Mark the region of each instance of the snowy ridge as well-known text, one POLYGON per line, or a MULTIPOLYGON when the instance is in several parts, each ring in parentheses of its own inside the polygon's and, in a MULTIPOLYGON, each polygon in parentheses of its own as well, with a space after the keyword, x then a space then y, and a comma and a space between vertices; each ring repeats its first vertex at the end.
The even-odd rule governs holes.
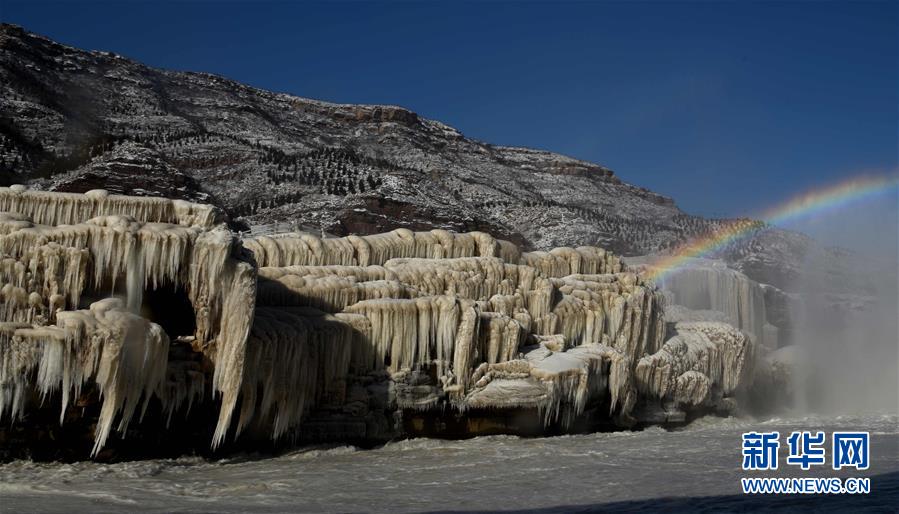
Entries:
MULTIPOLYGON (((496 146, 466 138, 459 131, 398 106, 336 104, 260 90, 215 75, 157 70, 108 52, 88 52, 62 45, 12 25, 2 24, 0 36, 0 185, 29 182, 35 187, 56 191, 84 192, 93 189, 215 203, 234 220, 232 226, 242 228, 287 223, 337 235, 384 233, 397 228, 488 232, 532 251, 589 244, 627 255, 663 252, 715 230, 724 220, 709 220, 682 213, 671 199, 626 183, 604 166, 541 150, 496 146)), ((723 249, 718 256, 758 281, 785 288, 796 273, 810 241, 798 235, 759 225, 757 236, 723 249)))

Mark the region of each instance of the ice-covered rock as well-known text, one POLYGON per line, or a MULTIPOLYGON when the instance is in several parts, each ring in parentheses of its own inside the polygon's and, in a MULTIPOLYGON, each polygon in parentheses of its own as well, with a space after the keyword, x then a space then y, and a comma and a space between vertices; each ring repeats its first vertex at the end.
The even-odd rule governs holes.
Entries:
POLYGON ((590 246, 529 253, 485 233, 417 232, 403 230, 363 237, 331 238, 302 233, 239 239, 204 206, 94 193, 83 195, 0 190, 12 212, 0 213, 0 376, 0 415, 18 416, 40 406, 30 403, 35 394, 59 403, 64 420, 73 400, 84 396, 82 388, 98 391, 101 398, 94 452, 102 448, 114 426, 123 434, 136 409, 159 409, 168 423, 201 405, 218 410, 214 420, 207 418, 214 448, 234 437, 302 438, 306 419, 313 414, 357 421, 352 433, 398 434, 405 414, 455 417, 487 413, 519 412, 545 426, 564 431, 587 415, 626 425, 640 401, 674 402, 682 409, 702 408, 732 394, 747 382, 753 346, 747 335, 722 323, 676 323, 678 335, 667 341, 663 295, 609 252, 590 246))
POLYGON ((638 390, 646 398, 657 398, 663 401, 672 401, 682 406, 693 407, 713 403, 725 397, 733 396, 738 390, 747 388, 753 377, 754 356, 752 342, 744 333, 725 323, 707 322, 680 322, 675 325, 676 334, 664 344, 658 352, 640 359, 636 364, 635 377, 638 390))
MULTIPOLYGON (((144 293, 166 287, 183 291, 195 329, 195 345, 215 363, 212 389, 222 395, 222 411, 216 445, 225 434, 239 393, 247 334, 255 300, 255 269, 240 258, 236 239, 222 226, 215 224, 220 211, 208 206, 164 199, 124 197, 93 193, 89 195, 63 194, 0 189, 0 209, 13 212, 0 214, 0 286, 4 322, 31 324, 38 333, 56 335, 47 339, 38 338, 38 355, 45 351, 49 341, 68 338, 42 327, 81 318, 83 337, 94 338, 93 330, 104 325, 75 313, 89 300, 117 294, 124 298, 125 306, 101 310, 105 313, 125 310, 135 317, 145 309, 144 293), (47 224, 34 223, 33 217, 47 224)), ((114 414, 119 408, 109 411, 104 404, 96 451, 107 437, 114 414)), ((79 377, 62 389, 64 410, 69 391, 76 391, 92 373, 67 372, 79 377)), ((164 340, 161 363, 154 357, 145 367, 160 366, 164 377, 168 342, 164 340)), ((126 407, 119 428, 125 429, 131 414, 126 407)), ((97 384, 103 392, 106 375, 97 375, 97 384)), ((106 300, 92 304, 90 312, 107 305, 106 300)), ((140 385, 139 375, 130 378, 132 387, 140 385)), ((112 406, 121 401, 121 394, 113 397, 112 406)), ((157 390, 149 385, 148 394, 157 390)), ((4 377, 6 384, 14 378, 4 377)))

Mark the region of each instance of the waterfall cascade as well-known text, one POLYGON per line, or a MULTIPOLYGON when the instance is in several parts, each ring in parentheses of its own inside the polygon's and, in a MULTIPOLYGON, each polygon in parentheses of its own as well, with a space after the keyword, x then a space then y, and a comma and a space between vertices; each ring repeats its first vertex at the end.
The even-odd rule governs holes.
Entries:
MULTIPOLYGON (((688 313, 682 310, 672 309, 669 321, 689 321, 688 317, 692 316, 694 320, 715 320, 728 323, 750 334, 759 345, 775 351, 779 346, 779 327, 769 322, 768 314, 774 306, 766 304, 775 293, 781 293, 771 286, 757 283, 742 273, 727 267, 724 262, 710 259, 694 258, 678 268, 663 273, 656 284, 666 295, 668 304, 680 306, 695 312, 688 313)), ((637 267, 653 268, 653 258, 643 257, 639 258, 629 258, 628 262, 637 267)))

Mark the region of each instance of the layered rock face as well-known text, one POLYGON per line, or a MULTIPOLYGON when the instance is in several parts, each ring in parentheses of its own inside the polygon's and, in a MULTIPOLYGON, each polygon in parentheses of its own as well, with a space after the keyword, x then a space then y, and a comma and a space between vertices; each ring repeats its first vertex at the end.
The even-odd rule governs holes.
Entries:
POLYGON ((596 247, 558 248, 548 252, 523 252, 515 245, 482 232, 412 231, 401 229, 377 235, 322 238, 307 233, 289 233, 242 240, 228 230, 218 208, 181 201, 118 196, 99 189, 83 194, 46 193, 15 186, 0 191, 0 416, 21 422, 37 409, 59 408, 61 422, 80 416, 96 416, 93 453, 99 452, 113 432, 124 436, 148 412, 168 420, 186 417, 198 404, 217 413, 197 421, 210 425, 212 448, 239 437, 304 439, 317 430, 332 438, 377 439, 444 430, 434 419, 467 423, 464 433, 482 433, 471 420, 517 414, 551 430, 566 431, 588 418, 627 426, 639 420, 638 409, 654 405, 685 412, 702 410, 732 400, 752 379, 753 341, 741 331, 721 323, 678 323, 668 339, 661 294, 609 252, 596 247), (92 405, 97 408, 74 412, 74 405, 92 405))

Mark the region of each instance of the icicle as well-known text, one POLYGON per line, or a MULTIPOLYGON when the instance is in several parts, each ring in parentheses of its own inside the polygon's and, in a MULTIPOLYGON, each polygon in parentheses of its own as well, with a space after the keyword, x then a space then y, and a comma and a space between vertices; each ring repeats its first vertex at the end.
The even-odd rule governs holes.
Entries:
POLYGON ((412 258, 435 259, 467 257, 500 257, 516 265, 520 254, 512 243, 497 240, 484 232, 454 233, 441 230, 426 232, 413 232, 406 229, 398 229, 391 232, 366 236, 354 236, 322 239, 312 234, 303 233, 283 234, 276 236, 263 236, 247 240, 244 245, 252 251, 259 266, 276 267, 299 265, 382 265, 393 258, 412 258))
POLYGON ((61 389, 63 394, 61 419, 72 393, 77 396, 84 381, 93 378, 97 384, 103 401, 92 454, 96 454, 103 446, 112 428, 115 417, 119 418, 118 431, 124 432, 141 399, 146 402, 157 389, 164 376, 167 361, 168 339, 159 326, 126 311, 119 299, 108 299, 92 304, 90 310, 59 312, 56 327, 34 327, 4 323, 0 333, 0 350, 3 356, 2 377, 4 395, 0 397, 0 415, 8 409, 14 419, 21 413, 23 392, 35 386, 44 396, 61 389), (36 385, 24 382, 36 371, 36 385))
POLYGON ((259 307, 248 343, 246 366, 242 389, 242 408, 237 428, 238 434, 256 418, 264 421, 271 417, 271 432, 273 440, 279 438, 289 429, 297 426, 308 411, 318 404, 329 403, 341 404, 353 345, 353 327, 341 319, 313 309, 259 307))
POLYGON ((114 215, 126 215, 143 222, 154 222, 171 223, 189 226, 209 227, 222 223, 224 216, 220 209, 213 206, 163 198, 137 197, 110 195, 104 190, 93 190, 84 194, 66 193, 51 193, 40 191, 29 191, 23 186, 0 187, 0 211, 19 213, 40 224, 53 225, 74 225, 99 216, 114 215))

